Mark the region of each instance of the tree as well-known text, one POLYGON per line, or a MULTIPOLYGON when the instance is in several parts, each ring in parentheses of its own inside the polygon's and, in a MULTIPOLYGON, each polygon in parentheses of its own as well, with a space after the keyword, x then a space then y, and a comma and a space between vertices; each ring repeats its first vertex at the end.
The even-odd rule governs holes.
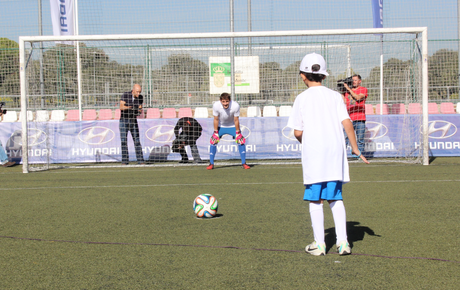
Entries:
POLYGON ((429 90, 430 98, 437 98, 435 99, 445 98, 449 95, 456 93, 458 94, 459 77, 458 64, 458 52, 446 49, 441 49, 434 53, 428 60, 428 73, 430 92, 429 90), (449 88, 451 91, 447 91, 449 88))
POLYGON ((7 94, 18 94, 19 90, 19 45, 14 41, 10 40, 6 38, 0 38, 0 85, 2 93, 7 94))

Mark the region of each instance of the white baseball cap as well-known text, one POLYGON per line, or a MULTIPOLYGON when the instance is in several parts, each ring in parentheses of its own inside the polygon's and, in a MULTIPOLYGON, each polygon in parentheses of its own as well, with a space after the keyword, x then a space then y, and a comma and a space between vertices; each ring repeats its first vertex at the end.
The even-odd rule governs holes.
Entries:
POLYGON ((302 59, 299 70, 306 73, 321 74, 327 76, 329 75, 326 70, 326 63, 324 59, 321 55, 314 53, 309 53, 302 59), (316 64, 320 66, 320 67, 319 71, 312 71, 312 66, 316 64))

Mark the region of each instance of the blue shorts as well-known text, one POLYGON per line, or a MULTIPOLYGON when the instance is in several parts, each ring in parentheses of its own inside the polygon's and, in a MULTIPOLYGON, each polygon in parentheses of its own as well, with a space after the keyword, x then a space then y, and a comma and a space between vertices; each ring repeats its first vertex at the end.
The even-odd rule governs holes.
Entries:
POLYGON ((224 135, 231 135, 235 140, 236 134, 236 128, 234 127, 219 127, 218 130, 219 137, 222 137, 224 135))
POLYGON ((342 181, 330 181, 328 182, 324 182, 312 184, 305 185, 304 200, 308 201, 331 200, 342 200, 342 181))

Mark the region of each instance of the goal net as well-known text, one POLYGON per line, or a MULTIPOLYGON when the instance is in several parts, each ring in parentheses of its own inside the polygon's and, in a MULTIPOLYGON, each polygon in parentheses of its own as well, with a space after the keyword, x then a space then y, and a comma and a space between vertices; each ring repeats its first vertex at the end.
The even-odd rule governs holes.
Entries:
MULTIPOLYGON (((290 107, 297 95, 307 88, 299 76, 299 64, 305 54, 315 52, 325 56, 329 75, 322 84, 334 90, 340 90, 340 81, 358 73, 369 93, 365 103, 365 153, 371 158, 403 162, 427 162, 427 92, 426 62, 427 46, 425 28, 339 30, 141 35, 94 35, 59 37, 20 37, 21 123, 10 123, 11 139, 9 143, 10 157, 23 162, 23 171, 45 169, 55 166, 120 166, 124 164, 158 164, 176 165, 178 161, 208 162, 211 137, 214 131, 212 106, 223 92, 231 93, 231 100, 240 104, 240 130, 246 141, 246 162, 284 162, 299 159, 301 147, 293 136, 291 129, 286 127, 290 107), (199 132, 192 133, 177 125, 183 117, 193 118, 200 124, 199 132), (186 147, 177 149, 178 139, 186 147)), ((231 135, 224 135, 217 145, 216 162, 241 159, 238 145, 231 135)))

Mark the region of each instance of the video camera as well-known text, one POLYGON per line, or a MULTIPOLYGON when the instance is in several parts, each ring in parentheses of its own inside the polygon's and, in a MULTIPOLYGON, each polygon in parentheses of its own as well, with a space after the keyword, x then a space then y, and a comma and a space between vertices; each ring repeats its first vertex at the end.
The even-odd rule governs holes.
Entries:
POLYGON ((5 102, 0 102, 0 112, 1 110, 2 114, 6 114, 7 112, 7 110, 2 110, 2 107, 5 106, 5 102))
POLYGON ((342 79, 337 81, 337 90, 342 94, 347 92, 346 87, 345 89, 344 84, 346 84, 351 88, 353 85, 353 79, 352 77, 348 77, 344 79, 342 79))

